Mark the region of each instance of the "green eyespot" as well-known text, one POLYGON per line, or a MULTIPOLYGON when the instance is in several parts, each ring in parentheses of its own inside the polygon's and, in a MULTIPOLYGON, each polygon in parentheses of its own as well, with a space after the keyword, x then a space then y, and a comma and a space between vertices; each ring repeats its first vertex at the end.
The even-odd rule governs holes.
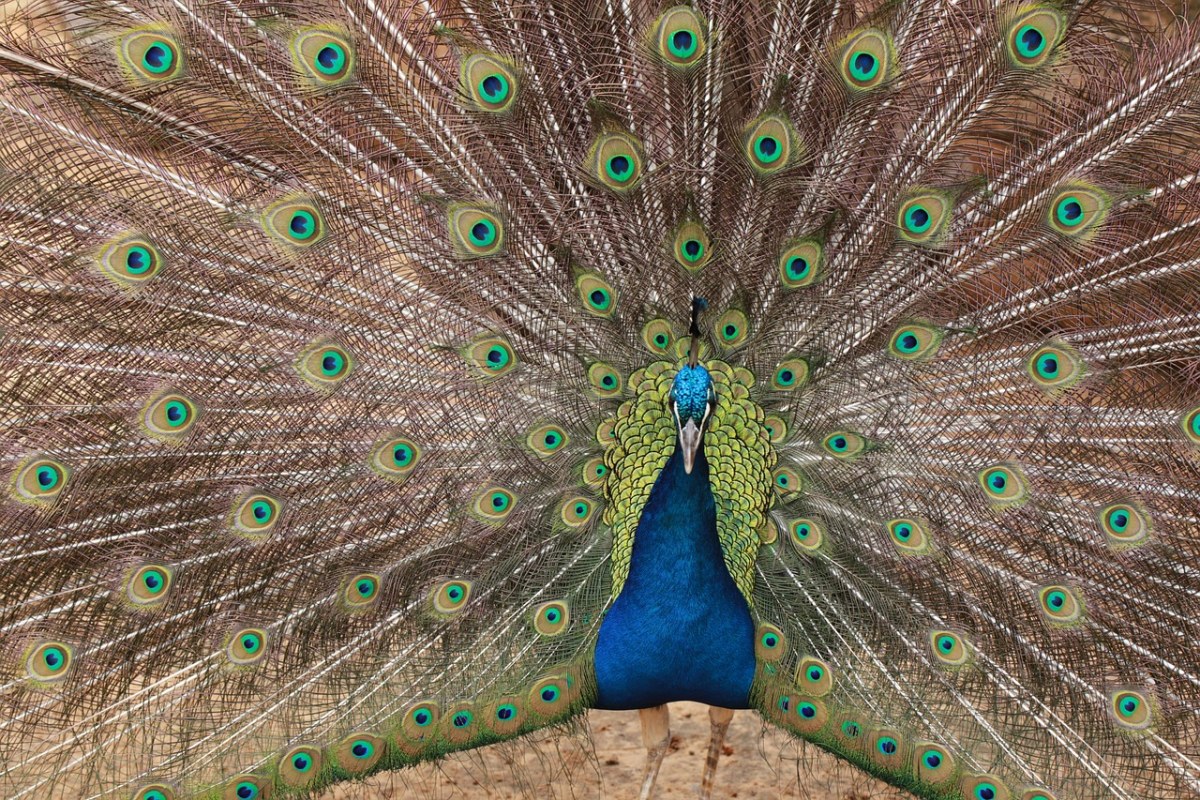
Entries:
POLYGON ((293 788, 303 788, 312 785, 318 778, 322 770, 323 758, 321 751, 314 747, 300 745, 294 747, 286 752, 278 763, 278 772, 281 782, 286 786, 293 788))
POLYGON ((1076 352, 1062 343, 1056 342, 1039 347, 1027 360, 1026 369, 1032 380, 1047 393, 1056 394, 1076 384, 1084 375, 1084 365, 1076 352))
POLYGON ((988 774, 980 775, 966 775, 961 782, 962 796, 968 800, 1010 800, 1010 793, 1005 784, 996 776, 988 774))
POLYGON ((1153 720, 1153 708, 1149 697, 1138 691, 1130 689, 1124 689, 1111 693, 1110 698, 1110 710, 1113 718, 1120 727, 1130 730, 1139 731, 1145 730, 1151 727, 1153 720))
POLYGON ((807 381, 809 374, 809 364, 802 358, 792 358, 784 361, 776 368, 771 380, 771 388, 780 391, 791 391, 804 385, 807 381))
POLYGON ((505 243, 505 227, 498 213, 493 209, 479 205, 456 203, 450 206, 448 213, 448 226, 452 245, 455 252, 460 258, 484 258, 498 255, 503 251, 505 243))
POLYGON ((1180 422, 1181 429, 1188 440, 1193 444, 1200 445, 1200 407, 1196 407, 1188 411, 1181 417, 1180 422))
POLYGON ((969 664, 971 652, 966 640, 954 632, 945 630, 935 630, 930 635, 930 644, 933 655, 943 666, 951 668, 959 668, 969 664))
POLYGON ((1037 595, 1040 610, 1046 622, 1052 626, 1059 627, 1073 626, 1081 621, 1084 613, 1084 606, 1081 596, 1073 589, 1065 585, 1051 585, 1039 589, 1037 595))
POLYGON ((354 48, 346 32, 332 28, 314 27, 301 30, 292 38, 291 51, 294 64, 299 76, 312 87, 323 88, 343 85, 353 77, 355 62, 354 48))
POLYGON ((504 113, 511 110, 518 94, 519 82, 517 73, 513 64, 499 56, 487 53, 474 53, 463 59, 460 72, 462 89, 471 102, 472 106, 478 110, 491 113, 504 113))
POLYGON ((680 224, 675 233, 672 245, 673 255, 677 263, 690 272, 696 272, 703 268, 712 258, 713 250, 710 238, 705 229, 700 223, 693 220, 687 220, 680 224))
POLYGON ((484 713, 484 723, 493 733, 503 736, 515 734, 523 727, 527 717, 522 700, 515 696, 504 696, 491 703, 484 713))
POLYGON ((781 114, 765 114, 748 125, 743 134, 743 149, 750 166, 760 175, 765 176, 774 174, 803 159, 803 149, 801 141, 789 119, 781 114))
POLYGON ((584 273, 576 281, 576 287, 585 310, 591 315, 604 318, 611 317, 616 307, 617 299, 617 293, 615 289, 598 275, 593 273, 584 273))
POLYGON ((163 259, 159 250, 150 240, 135 233, 128 233, 107 242, 100 248, 97 258, 97 263, 102 274, 123 288, 134 289, 147 283, 163 269, 163 259))
POLYGON ((840 49, 839 62, 840 74, 845 85, 854 92, 866 92, 877 88, 893 77, 897 70, 895 64, 895 50, 889 35, 878 29, 865 29, 851 35, 842 45, 840 49))
POLYGON ((570 709, 570 697, 567 690, 567 680, 562 676, 556 675, 543 678, 535 682, 529 694, 529 708, 535 714, 545 719, 558 717, 570 709))
POLYGON ((914 322, 900 327, 894 332, 889 342, 889 353, 894 357, 909 361, 917 361, 930 358, 935 355, 942 340, 942 332, 929 325, 914 322))
POLYGON ((566 631, 570 622, 569 608, 566 602, 561 600, 544 603, 533 610, 533 623, 538 634, 547 637, 556 636, 566 631))
POLYGON ((908 762, 907 751, 907 742, 904 736, 897 731, 889 729, 875 729, 868 734, 866 744, 866 752, 871 761, 878 766, 890 770, 897 769, 908 762))
POLYGON ((623 389, 623 379, 620 373, 609 364, 602 362, 596 362, 589 366, 587 370, 588 381, 597 396, 607 399, 620 395, 623 389))
POLYGON ((506 340, 496 336, 486 336, 477 340, 467 347, 462 353, 465 359, 472 365, 479 376, 486 378, 491 378, 506 374, 517 366, 518 360, 515 352, 510 344, 506 340))
POLYGON ((592 489, 596 489, 604 485, 609 472, 609 468, 601 457, 595 457, 585 462, 582 468, 582 478, 585 485, 592 489))
POLYGON ((775 445, 781 444, 787 436, 787 425, 784 419, 778 415, 772 414, 766 416, 763 421, 763 427, 767 434, 770 442, 775 445))
POLYGON ((927 527, 923 521, 912 518, 899 518, 887 522, 888 535, 900 554, 912 556, 929 554, 932 550, 932 540, 929 535, 927 527))
POLYGON ((378 600, 381 580, 379 575, 371 573, 360 573, 352 577, 347 583, 343 591, 343 600, 349 611, 361 611, 371 606, 378 600))
POLYGON ((795 674, 795 685, 807 694, 814 697, 822 697, 826 695, 832 690, 833 682, 832 671, 827 663, 814 657, 805 657, 800 661, 795 674))
POLYGON ((829 454, 841 460, 851 460, 862 453, 867 447, 867 441, 860 435, 848 431, 840 430, 827 435, 822 441, 822 445, 829 454))
POLYGON ((1065 19, 1061 13, 1046 6, 1035 6, 1016 16, 1008 25, 1006 37, 1006 49, 1010 62, 1016 67, 1023 69, 1035 69, 1045 64, 1051 57, 1065 30, 1065 19))
POLYGON ((803 489, 803 482, 799 473, 787 466, 779 466, 772 473, 773 484, 776 492, 782 499, 787 500, 800 493, 803 489))
POLYGON ((500 524, 512 511, 517 503, 517 496, 512 492, 504 488, 494 486, 486 489, 477 496, 473 504, 473 508, 477 516, 485 522, 494 525, 500 524))
POLYGON ((730 309, 720 316, 713 325, 714 338, 724 349, 732 349, 738 347, 746 341, 750 334, 748 318, 742 311, 735 309, 730 309))
POLYGON ((1028 485, 1022 472, 1014 465, 996 464, 978 472, 978 480, 987 498, 996 508, 1009 508, 1024 502, 1028 496, 1028 485))
POLYGON ((809 238, 797 240, 785 247, 780 256, 778 264, 780 278, 785 288, 794 289, 812 285, 821 277, 823 264, 823 245, 816 239, 809 238))
POLYGON ((263 537, 275 527, 281 517, 282 505, 278 499, 262 493, 252 493, 245 495, 236 502, 232 513, 231 526, 235 532, 255 538, 263 537))
POLYGON ((24 462, 14 474, 12 486, 18 500, 36 505, 47 507, 55 503, 70 479, 72 473, 62 462, 46 457, 34 457, 24 462))
POLYGON ((1111 205, 1111 199, 1099 189, 1088 184, 1078 182, 1064 187, 1057 192, 1051 201, 1047 215, 1047 221, 1050 228, 1057 233, 1072 238, 1086 238, 1104 221, 1111 205))
POLYGON ((298 354, 294 366, 301 378, 319 392, 329 393, 349 376, 356 364, 348 349, 326 339, 321 339, 313 342, 298 354))
POLYGON ((25 667, 28 677, 39 683, 50 683, 65 679, 73 666, 74 654, 73 648, 61 642, 49 641, 40 643, 30 650, 25 660, 25 667))
POLYGON ((787 642, 782 630, 776 626, 768 623, 761 623, 756 632, 756 642, 755 653, 758 661, 768 663, 779 662, 787 653, 787 642))
POLYGON ((408 708, 403 717, 400 728, 400 737, 410 742, 420 742, 430 739, 438 729, 438 722, 440 718, 440 711, 437 702, 427 700, 418 702, 408 708))
POLYGON ((177 795, 173 787, 166 784, 156 783, 143 786, 136 791, 132 796, 132 800, 177 800, 177 795))
POLYGON ((599 136, 590 149, 585 165, 587 172, 604 187, 620 193, 626 192, 634 188, 641 180, 644 160, 640 142, 630 134, 623 132, 609 132, 599 136))
POLYGON ((154 27, 149 27, 131 31, 119 40, 118 59, 126 74, 136 83, 146 85, 164 83, 183 75, 184 58, 176 37, 172 32, 154 27))
POLYGON ((897 226, 902 239, 913 244, 926 245, 933 245, 941 242, 948 227, 952 203, 950 195, 930 190, 919 190, 909 195, 901 205, 897 214, 897 226))
POLYGON ((477 722, 474 703, 467 701, 461 701, 449 707, 442 718, 441 731, 444 738, 455 744, 465 744, 474 736, 477 729, 477 722))
POLYGON ((265 632, 260 629, 246 628, 234 632, 227 644, 225 650, 226 656, 231 663, 240 666, 247 666, 261 661, 267 653, 267 638, 265 632))
POLYGON ((377 763, 384 753, 384 741, 378 737, 364 732, 358 732, 346 737, 332 749, 331 758, 332 762, 343 771, 352 774, 357 774, 367 772, 377 763))
POLYGON ((579 528, 585 526, 590 520, 594 511, 594 502, 582 496, 575 496, 566 498, 560 508, 560 519, 567 526, 571 528, 579 528))
POLYGON ((262 227, 271 238, 291 252, 296 252, 309 249, 323 240, 327 233, 324 218, 318 207, 311 198, 297 196, 280 200, 266 207, 261 216, 262 227))
POLYGON ((133 571, 126 580, 125 593, 130 603, 140 608, 151 608, 159 606, 166 600, 173 581, 173 574, 170 569, 161 565, 153 564, 143 566, 133 571))
POLYGON ((829 721, 829 712, 825 703, 816 698, 805 696, 792 697, 792 705, 795 713, 788 723, 803 735, 811 736, 821 731, 829 721))
POLYGON ((224 789, 220 796, 222 800, 267 800, 271 784, 267 779, 250 773, 238 775, 226 782, 224 789))
POLYGON ((706 31, 707 25, 704 19, 692 7, 680 5, 669 9, 658 18, 652 36, 656 53, 664 63, 677 69, 686 69, 695 65, 704 55, 707 49, 706 31))
POLYGON ((666 355, 674 341, 674 333, 669 323, 662 319, 651 319, 643 328, 641 334, 643 343, 650 352, 655 355, 666 355))
MULTIPOLYGON (((816 519, 808 518, 792 520, 788 527, 789 539, 793 546, 802 554, 810 554, 822 548, 825 539, 822 523, 816 519)), ((779 492, 778 481, 775 486, 779 492)))
POLYGON ((188 434, 199 416, 199 408, 193 401, 181 394, 170 392, 156 396, 142 411, 141 418, 144 431, 152 437, 169 442, 178 442, 188 434))
POLYGON ((444 582, 436 587, 432 594, 431 600, 434 610, 440 614, 446 615, 459 613, 465 606, 469 599, 472 587, 471 582, 465 580, 455 579, 444 582))
POLYGON ((398 483, 403 482, 413 471, 422 457, 422 450, 408 437, 392 433, 379 439, 372 449, 370 463, 373 470, 382 477, 398 483))
POLYGON ((935 743, 927 742, 917 742, 914 747, 913 754, 913 766, 916 777, 922 783, 935 786, 943 785, 953 780, 957 771, 957 765, 947 749, 935 743))
POLYGON ((526 438, 526 445, 539 457, 546 458, 563 451, 569 441, 567 433, 559 426, 552 424, 542 424, 532 429, 526 438))
POLYGON ((1101 508, 1097 516, 1100 528, 1106 537, 1111 547, 1116 550, 1124 550, 1142 545, 1149 541, 1151 530, 1150 518, 1140 506, 1132 503, 1118 503, 1101 508))

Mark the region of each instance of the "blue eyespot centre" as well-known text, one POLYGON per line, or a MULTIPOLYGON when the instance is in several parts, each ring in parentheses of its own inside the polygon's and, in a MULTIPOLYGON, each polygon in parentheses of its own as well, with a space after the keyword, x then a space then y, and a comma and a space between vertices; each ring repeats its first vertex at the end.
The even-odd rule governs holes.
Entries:
POLYGON ((169 56, 167 49, 161 44, 156 43, 150 46, 145 52, 144 58, 147 65, 156 69, 160 69, 167 65, 169 56))
POLYGON ((672 44, 677 50, 684 51, 688 50, 691 46, 693 41, 693 37, 691 33, 685 30, 675 31, 672 37, 672 44))
POLYGON ((942 759, 939 753, 931 752, 925 755, 924 760, 925 765, 930 768, 936 768, 941 765, 942 759))
POLYGON ((853 63, 856 70, 862 73, 868 73, 874 68, 876 59, 871 54, 864 52, 859 52, 854 57, 853 63))
POLYGON ((878 745, 879 751, 885 755, 892 755, 896 753, 897 749, 897 744, 895 740, 890 737, 884 737, 879 740, 878 745))
POLYGON ((757 141, 757 147, 763 155, 770 156, 774 155, 778 148, 778 142, 774 137, 764 136, 757 141))
POLYGON ((1021 31, 1020 36, 1021 42, 1027 52, 1031 54, 1036 54, 1041 48, 1044 41, 1044 37, 1039 30, 1031 26, 1028 26, 1021 31))
POLYGON ((612 157, 609 161, 609 168, 618 176, 624 176, 632 169, 632 165, 628 157, 621 155, 612 157))
POLYGON ((427 725, 430 721, 431 717, 429 713, 423 709, 414 714, 414 721, 421 726, 427 725))
POLYGON ((296 235, 302 235, 308 231, 309 221, 306 217, 300 214, 296 214, 291 218, 289 227, 296 235))
POLYGON ((317 54, 317 63, 326 70, 333 70, 337 68, 341 59, 338 49, 330 45, 326 45, 317 54))
POLYGON ((1062 216, 1066 221, 1073 222, 1079 219, 1082 215, 1082 208, 1080 203, 1073 198, 1064 202, 1061 207, 1062 216))
POLYGON ((902 349, 910 351, 917 348, 919 342, 916 336, 911 333, 909 333, 902 336, 900 340, 900 344, 902 349))
POLYGON ((801 703, 798 709, 798 713, 803 717, 807 719, 811 719, 816 716, 816 708, 810 703, 801 703))
POLYGON ((355 742, 351 749, 354 756, 358 758, 364 758, 368 756, 370 752, 370 749, 366 743, 362 742, 355 742))
POLYGON ((546 702, 552 702, 558 698, 558 691, 553 687, 547 687, 542 690, 541 695, 542 700, 546 702))

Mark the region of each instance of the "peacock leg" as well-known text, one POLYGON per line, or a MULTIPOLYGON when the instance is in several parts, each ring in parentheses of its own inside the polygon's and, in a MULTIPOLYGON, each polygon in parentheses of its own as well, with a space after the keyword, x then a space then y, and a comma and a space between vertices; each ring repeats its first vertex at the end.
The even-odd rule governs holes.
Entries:
POLYGON ((727 731, 735 712, 731 709, 711 705, 709 711, 711 726, 710 743, 702 777, 700 795, 700 800, 707 800, 711 797, 717 764, 723 747, 727 731))
POLYGON ((669 710, 667 704, 639 710, 643 742, 647 750, 647 758, 639 800, 648 800, 652 797, 655 784, 664 758, 669 748, 670 741, 669 720, 669 710))

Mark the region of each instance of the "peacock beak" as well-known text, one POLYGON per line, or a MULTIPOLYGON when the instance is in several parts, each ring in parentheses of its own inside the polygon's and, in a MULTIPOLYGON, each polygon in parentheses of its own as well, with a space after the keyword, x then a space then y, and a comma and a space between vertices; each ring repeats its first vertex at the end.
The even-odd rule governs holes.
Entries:
POLYGON ((691 474, 695 461, 696 455, 699 450, 702 439, 703 428, 696 423, 694 419, 689 418, 679 429, 679 435, 683 453, 685 473, 691 474))

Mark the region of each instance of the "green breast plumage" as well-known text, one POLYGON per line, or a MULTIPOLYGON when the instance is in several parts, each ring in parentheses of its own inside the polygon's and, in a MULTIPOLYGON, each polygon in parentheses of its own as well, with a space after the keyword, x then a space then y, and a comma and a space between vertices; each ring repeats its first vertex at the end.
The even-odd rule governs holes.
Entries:
MULTIPOLYGON (((717 527, 725 562, 740 591, 753 607, 754 561, 762 542, 773 538, 767 512, 774 499, 771 474, 777 460, 762 407, 752 397, 755 378, 749 370, 714 360, 703 362, 712 376, 718 400, 705 436, 705 448, 710 465, 710 481, 717 508, 717 527)), ((629 571, 635 529, 655 480, 675 448, 676 431, 667 403, 672 381, 681 362, 657 361, 633 373, 628 381, 631 398, 622 404, 615 415, 601 423, 598 438, 605 449, 605 462, 611 473, 604 487, 607 504, 603 520, 612 530, 613 597, 619 594, 629 571)))

